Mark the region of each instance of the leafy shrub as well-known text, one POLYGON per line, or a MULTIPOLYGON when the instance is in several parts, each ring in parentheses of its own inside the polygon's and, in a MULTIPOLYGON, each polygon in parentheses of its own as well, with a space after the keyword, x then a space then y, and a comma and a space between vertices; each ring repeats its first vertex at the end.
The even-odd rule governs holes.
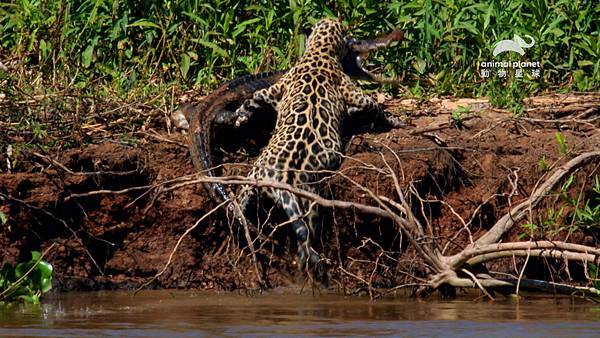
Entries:
POLYGON ((31 254, 31 260, 17 264, 14 268, 11 264, 5 264, 0 271, 0 301, 8 301, 19 300, 30 303, 38 304, 41 295, 49 291, 51 287, 52 274, 53 270, 52 265, 41 259, 41 254, 34 250, 31 254))
POLYGON ((453 93, 464 96, 489 94, 501 97, 518 79, 509 79, 487 86, 479 75, 479 62, 494 60, 492 53, 495 41, 512 38, 514 34, 533 36, 536 42, 523 58, 541 61, 542 73, 539 79, 526 78, 519 81, 527 88, 527 93, 559 84, 579 90, 598 90, 600 81, 600 4, 594 0, 479 1, 471 0, 356 1, 312 1, 296 0, 284 1, 260 0, 244 1, 216 0, 208 2, 186 0, 140 1, 91 0, 69 1, 14 0, 0 5, 0 45, 10 57, 19 57, 21 70, 34 68, 45 73, 67 72, 82 89, 91 80, 113 82, 115 86, 125 90, 150 78, 199 84, 213 84, 227 77, 267 69, 288 67, 300 54, 303 43, 302 28, 310 26, 324 16, 340 16, 358 37, 374 36, 396 26, 401 27, 409 41, 399 48, 385 52, 376 59, 386 65, 388 71, 402 75, 406 80, 441 93, 453 93))

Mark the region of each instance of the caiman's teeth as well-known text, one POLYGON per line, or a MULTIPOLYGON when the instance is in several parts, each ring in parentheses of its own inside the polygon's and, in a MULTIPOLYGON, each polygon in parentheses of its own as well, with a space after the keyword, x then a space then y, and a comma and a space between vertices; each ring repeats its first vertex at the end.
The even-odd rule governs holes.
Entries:
POLYGON ((365 69, 362 64, 362 59, 360 56, 356 57, 356 65, 360 70, 363 74, 362 79, 374 82, 388 84, 398 84, 402 82, 400 78, 398 77, 391 78, 387 77, 385 77, 379 74, 375 74, 365 69))
MULTIPOLYGON (((351 47, 351 55, 355 58, 354 65, 349 66, 348 70, 355 79, 363 80, 380 83, 395 84, 401 83, 400 78, 389 78, 378 74, 374 74, 365 69, 362 65, 363 59, 367 58, 370 51, 382 49, 387 47, 394 41, 399 41, 403 39, 403 34, 397 27, 393 31, 386 35, 373 40, 362 40, 358 41, 352 40, 351 47)), ((350 61, 348 62, 352 63, 354 62, 350 61)))
POLYGON ((387 47, 394 41, 399 41, 403 39, 403 32, 398 28, 396 28, 386 36, 380 37, 374 40, 363 40, 359 41, 352 45, 353 52, 361 53, 367 53, 371 51, 382 49, 387 47))

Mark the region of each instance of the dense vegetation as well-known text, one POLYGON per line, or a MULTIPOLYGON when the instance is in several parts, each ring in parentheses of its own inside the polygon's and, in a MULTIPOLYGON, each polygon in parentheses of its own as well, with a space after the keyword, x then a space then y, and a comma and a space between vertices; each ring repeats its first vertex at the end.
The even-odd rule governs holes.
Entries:
POLYGON ((434 87, 438 92, 458 92, 462 94, 484 94, 488 86, 480 81, 478 62, 494 59, 491 52, 496 41, 513 38, 513 34, 534 36, 536 44, 523 58, 541 61, 544 72, 540 79, 531 84, 530 90, 559 86, 581 90, 597 89, 600 80, 599 5, 597 1, 492 1, 485 3, 471 0, 457 1, 324 1, 213 1, 206 3, 199 1, 62 1, 16 0, 0 5, 2 60, 21 84, 44 73, 44 79, 82 88, 95 83, 109 84, 123 92, 152 80, 165 83, 175 81, 185 84, 211 84, 238 75, 267 69, 288 67, 300 53, 303 39, 300 32, 323 16, 340 16, 352 29, 352 33, 360 37, 372 36, 398 25, 410 40, 381 59, 390 70, 424 86, 434 87))
MULTIPOLYGON (((520 113, 522 97, 541 91, 596 91, 600 86, 600 5, 597 1, 541 0, 490 1, 482 3, 473 0, 355 1, 212 1, 208 3, 195 0, 169 1, 127 1, 101 0, 69 1, 13 0, 0 4, 0 105, 5 127, 43 143, 53 143, 52 136, 65 135, 81 127, 120 120, 120 130, 131 131, 151 120, 163 119, 174 106, 181 92, 188 89, 210 89, 221 81, 252 72, 289 67, 302 52, 304 38, 302 31, 324 16, 338 16, 347 24, 355 38, 374 37, 398 25, 408 38, 397 47, 373 56, 371 62, 380 66, 389 75, 400 75, 406 86, 389 90, 418 97, 434 95, 489 96, 494 104, 520 113), (481 62, 503 60, 540 61, 541 70, 539 79, 526 72, 522 79, 509 74, 503 79, 492 73, 488 79, 481 77, 481 62), (522 57, 515 53, 506 53, 492 57, 493 45, 501 39, 512 39, 515 34, 520 36, 531 35, 536 43, 522 57)), ((10 142, 5 138, 0 141, 5 145, 10 142)))
MULTIPOLYGON (((426 97, 439 95, 488 96, 493 105, 507 108, 517 115, 523 111, 522 99, 529 95, 550 91, 598 91, 600 86, 600 3, 596 0, 524 0, 479 2, 470 0, 358 1, 212 1, 208 3, 195 0, 168 1, 64 0, 11 0, 0 5, 0 168, 18 171, 20 149, 31 147, 58 150, 78 146, 97 136, 129 144, 139 142, 138 135, 153 127, 169 128, 168 116, 187 90, 205 93, 224 80, 249 73, 290 67, 303 51, 304 31, 324 16, 340 17, 355 38, 372 38, 399 26, 407 38, 394 47, 371 56, 372 69, 403 79, 403 86, 385 88, 398 96, 426 97), (527 70, 521 78, 510 72, 501 77, 495 70, 486 76, 482 64, 490 61, 520 61, 540 64, 539 75, 527 70), (531 36, 536 43, 522 55, 507 52, 493 57, 494 46, 501 40, 517 37, 531 36)), ((564 204, 548 210, 523 226, 522 239, 540 239, 597 227, 600 216, 600 182, 596 174, 591 194, 568 195, 573 175, 556 194, 564 204)), ((6 265, 0 272, 0 300, 17 298, 36 303, 41 294, 49 290, 52 268, 35 252, 31 261, 14 266, 6 265)), ((451 117, 458 128, 470 108, 461 106, 451 117)), ((570 152, 560 133, 556 135, 564 157, 570 152)), ((541 157, 539 164, 541 171, 549 171, 553 164, 541 157)), ((598 275, 597 265, 589 264, 590 275, 594 280, 598 275)), ((0 224, 6 223, 7 215, 0 209, 0 224)))

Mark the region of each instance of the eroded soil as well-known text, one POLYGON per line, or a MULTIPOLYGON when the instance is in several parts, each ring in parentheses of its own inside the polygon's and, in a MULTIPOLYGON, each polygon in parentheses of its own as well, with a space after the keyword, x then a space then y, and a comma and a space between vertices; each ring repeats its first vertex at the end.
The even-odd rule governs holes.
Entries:
MULTIPOLYGON (((157 128, 126 142, 120 135, 76 149, 46 152, 23 151, 11 158, 1 154, 0 208, 9 219, 0 229, 0 263, 24 260, 31 250, 42 250, 57 242, 45 258, 54 265, 57 288, 67 290, 134 288, 161 271, 181 235, 201 217, 215 206, 199 183, 173 187, 181 177, 195 173, 186 146, 186 136, 157 128)), ((516 119, 510 113, 492 109, 479 102, 470 101, 471 112, 463 117, 460 125, 450 123, 450 113, 457 105, 455 101, 431 101, 422 103, 387 101, 389 111, 409 114, 411 123, 406 129, 362 133, 349 140, 346 159, 340 169, 348 178, 335 177, 328 181, 330 198, 373 204, 367 193, 350 183, 349 179, 385 196, 397 198, 393 181, 376 168, 392 167, 404 190, 411 185, 423 200, 412 198, 415 212, 431 222, 432 236, 449 253, 458 250, 485 231, 512 206, 527 198, 536 184, 556 166, 585 151, 597 150, 600 143, 598 112, 599 95, 555 95, 527 103, 526 118, 516 119), (555 138, 558 131, 564 136, 569 151, 565 156, 555 138), (576 115, 564 107, 584 104, 576 115)), ((426 273, 415 255, 392 222, 348 209, 325 212, 324 223, 316 248, 331 260, 330 286, 351 290, 371 286, 394 287, 426 273)), ((228 290, 255 285, 254 268, 250 262, 241 230, 229 224, 224 212, 215 212, 182 240, 168 269, 151 285, 168 288, 212 288, 228 290)), ((258 253, 268 283, 271 287, 302 283, 304 274, 298 271, 295 262, 295 244, 288 226, 275 231, 258 253)), ((530 277, 580 280, 583 273, 580 265, 531 260, 525 273, 530 277)), ((598 247, 600 239, 597 227, 569 232, 563 229, 548 229, 544 238, 565 240, 598 247)), ((591 178, 599 174, 597 163, 578 170, 570 193, 590 194, 591 178)), ((488 265, 486 269, 514 274, 517 261, 504 260, 488 265)), ((548 197, 535 215, 545 215, 547 208, 558 205, 560 197, 548 197)), ((523 237, 528 231, 518 226, 508 236, 512 241, 523 237)), ((229 158, 246 158, 239 152, 229 158)), ((266 225, 263 234, 269 234, 272 229, 266 225)))

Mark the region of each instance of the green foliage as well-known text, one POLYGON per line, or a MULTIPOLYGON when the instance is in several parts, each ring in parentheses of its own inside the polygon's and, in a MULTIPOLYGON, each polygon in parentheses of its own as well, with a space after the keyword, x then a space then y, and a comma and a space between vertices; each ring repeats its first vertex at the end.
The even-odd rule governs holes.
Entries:
POLYGON ((589 275, 591 282, 593 286, 597 291, 598 292, 598 296, 600 296, 600 273, 599 269, 597 265, 593 263, 588 263, 588 267, 589 275))
POLYGON ((8 217, 4 212, 0 210, 0 225, 4 225, 8 221, 8 217))
MULTIPOLYGON (((108 121, 126 121, 112 124, 110 132, 126 133, 158 121, 183 90, 200 86, 209 89, 222 81, 246 74, 290 67, 302 54, 305 41, 304 31, 323 17, 334 16, 341 19, 355 38, 374 38, 398 26, 405 34, 406 41, 399 42, 393 47, 370 55, 370 68, 389 76, 399 76, 404 79, 404 86, 385 90, 419 98, 443 95, 466 97, 487 96, 493 106, 507 109, 516 115, 522 114, 524 97, 546 90, 598 91, 600 87, 600 5, 597 1, 545 0, 528 1, 422 0, 363 1, 253 0, 248 1, 214 0, 206 2, 191 0, 134 1, 94 0, 70 1, 10 0, 0 3, 0 61, 6 68, 0 66, 0 92, 5 98, 1 118, 33 147, 64 147, 89 140, 101 130, 89 126, 106 125, 108 121), (541 62, 540 77, 510 75, 500 78, 495 72, 488 78, 482 77, 482 61, 520 61, 541 62), (516 53, 503 53, 494 58, 492 54, 496 42, 512 37, 531 35, 536 43, 522 56, 516 53), (140 111, 151 116, 140 117, 140 111)), ((15 142, 6 133, 0 136, 0 149, 15 142)), ((460 122, 456 113, 452 120, 460 122)))
POLYGON ((533 85, 528 85, 520 81, 513 79, 507 82, 500 81, 499 79, 492 79, 488 84, 489 91, 488 92, 490 105, 497 107, 507 109, 514 115, 519 117, 522 113, 524 108, 523 104, 523 100, 533 92, 533 85))
POLYGON ((103 0, 66 1, 15 0, 0 4, 0 44, 4 58, 21 60, 18 66, 22 72, 32 70, 46 74, 62 74, 82 89, 92 81, 110 83, 121 91, 146 83, 150 79, 209 85, 233 76, 268 69, 289 67, 302 51, 304 40, 301 29, 326 16, 341 16, 356 37, 372 37, 398 25, 410 42, 400 43, 400 47, 374 56, 374 61, 385 65, 387 72, 403 75, 406 80, 418 83, 416 87, 437 93, 450 93, 462 96, 489 95, 496 98, 498 106, 507 106, 520 100, 519 94, 532 92, 559 84, 578 90, 598 90, 600 81, 599 5, 597 1, 546 0, 530 1, 521 0, 480 2, 472 0, 354 1, 257 0, 244 2, 224 0, 209 1, 173 0, 130 2, 103 0), (481 80, 479 73, 479 62, 505 59, 541 61, 542 74, 539 78, 481 80), (515 54, 493 57, 492 50, 496 41, 512 38, 514 34, 533 36, 536 42, 522 58, 515 54), (502 97, 508 97, 509 102, 500 102, 502 97))
POLYGON ((542 155, 538 161, 538 169, 544 172, 548 171, 550 169, 550 165, 548 162, 548 160, 545 155, 542 155))
POLYGON ((568 153, 569 149, 568 145, 564 136, 562 133, 558 132, 555 135, 556 140, 559 146, 559 148, 560 154, 564 156, 565 155, 568 153))
POLYGON ((9 301, 19 300, 30 303, 38 304, 41 294, 48 292, 51 288, 51 284, 53 268, 48 262, 42 260, 39 252, 33 250, 31 260, 17 264, 14 268, 11 264, 5 264, 0 271, 0 301, 9 301))
POLYGON ((526 231, 519 235, 520 239, 527 237, 533 238, 538 237, 542 238, 554 236, 565 231, 569 234, 579 230, 592 231, 596 231, 600 230, 600 176, 594 176, 594 180, 592 188, 587 196, 581 192, 572 197, 570 193, 574 182, 574 177, 572 174, 561 187, 561 189, 556 193, 561 201, 554 206, 550 207, 542 214, 537 217, 536 222, 524 224, 520 226, 526 231))
POLYGON ((455 126, 459 129, 462 125, 462 121, 463 117, 471 111, 469 106, 458 106, 458 108, 452 111, 451 114, 451 120, 454 126, 455 126))
MULTIPOLYGON (((594 184, 592 193, 593 195, 590 199, 586 200, 584 204, 580 207, 575 209, 573 215, 574 221, 574 225, 579 228, 600 228, 600 176, 594 176, 594 184)), ((574 202, 579 202, 579 195, 578 200, 570 199, 568 201, 572 206, 574 202)))

